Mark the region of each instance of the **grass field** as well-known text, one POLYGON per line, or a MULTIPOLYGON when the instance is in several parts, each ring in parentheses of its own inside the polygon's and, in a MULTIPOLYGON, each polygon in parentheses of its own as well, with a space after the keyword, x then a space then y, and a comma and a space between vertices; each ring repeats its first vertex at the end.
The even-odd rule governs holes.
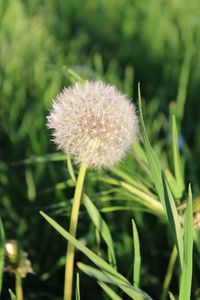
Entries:
MULTIPOLYGON (((51 139, 51 131, 46 128, 46 119, 53 100, 63 87, 71 85, 80 80, 100 80, 114 85, 128 96, 136 105, 141 127, 139 140, 131 149, 126 159, 109 171, 87 171, 84 190, 89 199, 82 202, 80 210, 77 239, 112 266, 112 244, 118 270, 134 287, 138 287, 154 300, 176 299, 183 300, 200 299, 200 262, 199 258, 200 244, 200 186, 199 182, 200 166, 200 104, 200 4, 198 0, 152 0, 148 1, 134 0, 61 0, 55 1, 35 0, 0 0, 0 200, 0 214, 6 239, 0 229, 0 287, 2 282, 1 300, 10 299, 8 288, 15 292, 15 276, 6 272, 1 276, 3 268, 3 247, 6 240, 16 240, 28 254, 34 274, 29 274, 23 280, 24 299, 63 299, 64 269, 67 242, 38 213, 42 210, 68 231, 75 184, 70 167, 69 157, 58 151, 51 139), (106 237, 96 223, 98 219, 106 221, 106 237), (138 99, 138 85, 139 81, 142 95, 140 111, 138 99), (141 268, 137 263, 139 246, 141 254, 141 268), (95 207, 95 213, 90 213, 91 200, 95 207), (148 140, 156 153, 156 164, 148 140), (192 275, 192 286, 190 295, 190 275, 192 275), (142 127, 142 112, 146 131, 142 127), (188 187, 191 182, 192 195, 188 187), (193 241, 193 263, 191 251, 193 241), (107 236, 112 236, 111 244, 107 236)), ((150 299, 132 296, 122 289, 119 282, 106 281, 102 274, 97 276, 97 269, 102 271, 101 265, 95 265, 82 249, 76 252, 76 261, 81 262, 74 267, 80 278, 80 298, 76 294, 76 299, 150 299)), ((79 171, 72 159, 72 165, 76 177, 79 171)), ((78 280, 74 277, 74 291, 79 291, 75 285, 78 280)), ((10 263, 5 258, 5 266, 10 263)))

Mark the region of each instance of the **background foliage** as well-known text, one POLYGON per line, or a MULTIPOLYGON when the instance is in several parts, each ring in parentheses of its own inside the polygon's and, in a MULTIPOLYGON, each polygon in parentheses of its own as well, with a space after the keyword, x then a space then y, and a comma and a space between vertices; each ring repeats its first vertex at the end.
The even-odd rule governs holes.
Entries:
MULTIPOLYGON (((29 254, 36 275, 29 275, 24 282, 25 293, 28 299, 59 299, 62 295, 63 268, 66 243, 41 218, 37 212, 41 209, 55 217, 66 229, 74 189, 73 182, 70 178, 65 157, 57 152, 54 145, 50 141, 50 133, 45 127, 47 111, 54 97, 63 86, 73 83, 76 79, 76 72, 85 78, 100 79, 116 85, 136 101, 137 95, 137 83, 141 82, 145 122, 150 140, 160 159, 163 169, 172 169, 171 132, 171 115, 176 114, 179 137, 179 146, 185 171, 185 186, 192 182, 193 195, 197 200, 199 193, 200 108, 199 104, 200 84, 200 5, 198 0, 151 0, 147 2, 138 0, 100 0, 96 1, 84 0, 33 1, 25 0, 0 0, 0 143, 0 211, 7 239, 16 238, 29 254)), ((100 210, 104 210, 103 215, 109 225, 115 245, 115 249, 120 270, 126 277, 132 262, 132 234, 131 219, 135 218, 140 238, 142 262, 142 288, 150 294, 153 299, 159 299, 166 270, 173 243, 162 218, 151 214, 138 212, 134 201, 121 201, 120 191, 113 191, 113 186, 109 179, 121 180, 120 171, 144 184, 154 194, 154 189, 151 178, 141 161, 141 148, 132 150, 125 162, 112 172, 100 173, 90 172, 87 177, 85 189, 100 210), (112 211, 113 203, 123 206, 123 211, 112 211), (113 196, 107 198, 107 192, 113 196), (99 181, 102 177, 107 180, 99 181)), ((98 237, 83 205, 80 216, 79 237, 92 249, 105 256, 105 246, 103 242, 98 242, 98 237)), ((82 299, 107 299, 94 280, 88 280, 87 276, 81 273, 82 299)), ((198 231, 194 257, 193 299, 198 299, 198 274, 200 266, 197 254, 198 242, 198 231)), ((8 299, 8 288, 13 287, 13 278, 5 273, 2 299, 8 299)), ((171 289, 176 293, 178 289, 178 269, 175 270, 171 289)), ((176 205, 185 201, 187 193, 183 192, 176 205)), ((78 252, 77 259, 82 261, 87 260, 78 252)))

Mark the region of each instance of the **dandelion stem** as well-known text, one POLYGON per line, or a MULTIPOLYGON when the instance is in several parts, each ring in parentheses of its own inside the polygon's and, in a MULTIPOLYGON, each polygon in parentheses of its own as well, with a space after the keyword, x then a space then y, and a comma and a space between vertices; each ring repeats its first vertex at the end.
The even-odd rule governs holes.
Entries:
POLYGON ((16 296, 17 300, 23 300, 23 292, 22 283, 22 279, 19 273, 16 271, 15 278, 16 296))
MULTIPOLYGON (((87 165, 83 162, 80 166, 79 172, 76 185, 75 191, 72 208, 70 223, 69 232, 73 237, 76 237, 76 233, 78 220, 80 204, 81 197, 83 186, 87 165)), ((70 243, 68 243, 67 250, 66 258, 65 271, 64 293, 64 300, 71 300, 72 298, 73 275, 74 269, 74 246, 70 243)))

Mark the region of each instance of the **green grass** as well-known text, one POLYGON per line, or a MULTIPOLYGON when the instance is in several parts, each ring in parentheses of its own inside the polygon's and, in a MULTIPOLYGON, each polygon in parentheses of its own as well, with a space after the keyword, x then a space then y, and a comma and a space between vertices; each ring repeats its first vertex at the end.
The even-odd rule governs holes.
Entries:
MULTIPOLYGON (((68 229, 73 194, 76 181, 77 169, 70 158, 56 150, 46 126, 46 117, 53 98, 65 86, 84 79, 99 79, 113 84, 126 93, 136 103, 141 117, 141 105, 146 132, 141 121, 141 138, 121 164, 108 172, 89 172, 85 184, 85 200, 82 204, 79 218, 78 243, 82 242, 92 253, 98 253, 101 259, 127 280, 132 287, 132 281, 154 299, 167 299, 169 290, 171 299, 185 297, 189 298, 192 273, 191 299, 200 299, 198 276, 200 270, 199 255, 200 229, 194 228, 193 267, 192 271, 192 202, 194 217, 199 211, 199 183, 200 163, 199 159, 200 139, 200 108, 199 104, 200 56, 199 52, 200 40, 199 18, 200 5, 198 0, 177 0, 171 1, 150 0, 148 4, 140 0, 90 1, 72 0, 46 1, 0 0, 0 153, 0 214, 6 238, 19 241, 24 251, 28 252, 35 274, 23 280, 25 299, 62 299, 64 261, 66 242, 39 215, 39 210, 43 210, 65 229, 68 229), (138 107, 137 100, 137 82, 141 83, 142 98, 138 107), (178 251, 178 261, 173 263, 172 250, 175 244, 178 251), (194 202, 186 188, 191 182, 194 202), (141 265, 137 261, 141 255, 141 265)), ((78 251, 75 256, 81 271, 77 280, 76 299, 87 299, 122 299, 126 298, 122 289, 103 281, 107 275, 97 266, 92 265, 82 252, 78 251)), ((9 288, 14 292, 14 278, 4 271, 1 299, 10 299, 9 288)), ((3 230, 1 225, 0 244, 0 279, 3 263, 3 230)))

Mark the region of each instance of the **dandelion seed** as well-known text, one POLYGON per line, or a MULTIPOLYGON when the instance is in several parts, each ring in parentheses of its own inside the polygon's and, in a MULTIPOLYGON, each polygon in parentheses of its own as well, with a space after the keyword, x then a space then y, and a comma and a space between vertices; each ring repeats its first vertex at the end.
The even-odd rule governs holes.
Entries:
POLYGON ((128 150, 131 144, 137 139, 138 129, 138 119, 135 110, 135 106, 129 102, 126 96, 118 91, 115 87, 105 84, 100 81, 93 82, 87 80, 84 84, 77 83, 73 87, 65 88, 57 97, 53 103, 52 109, 48 118, 47 127, 53 129, 53 139, 59 149, 72 156, 77 164, 83 162, 92 168, 109 168, 120 161, 128 150))

